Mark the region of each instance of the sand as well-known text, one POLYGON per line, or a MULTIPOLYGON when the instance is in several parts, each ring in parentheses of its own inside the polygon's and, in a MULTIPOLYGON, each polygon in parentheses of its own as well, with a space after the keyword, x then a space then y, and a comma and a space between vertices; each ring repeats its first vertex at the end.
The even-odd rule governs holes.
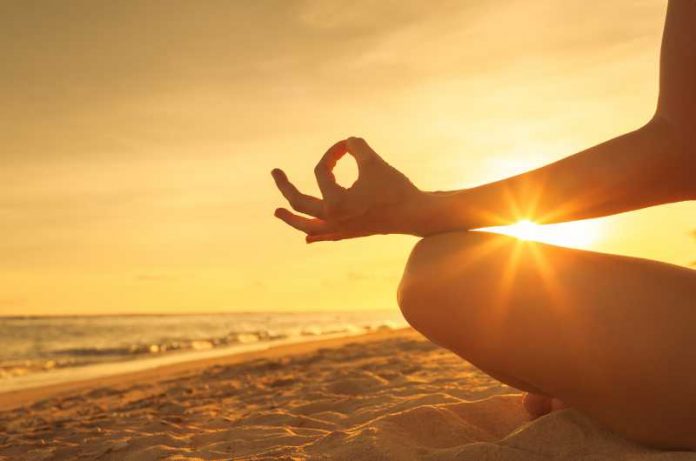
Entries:
POLYGON ((195 362, 102 379, 0 395, 0 460, 305 460, 480 460, 484 461, 553 460, 617 460, 640 461, 696 460, 696 453, 651 451, 607 432, 573 409, 558 411, 529 423, 518 392, 487 376, 450 353, 431 344, 409 329, 277 348, 261 352, 195 362))

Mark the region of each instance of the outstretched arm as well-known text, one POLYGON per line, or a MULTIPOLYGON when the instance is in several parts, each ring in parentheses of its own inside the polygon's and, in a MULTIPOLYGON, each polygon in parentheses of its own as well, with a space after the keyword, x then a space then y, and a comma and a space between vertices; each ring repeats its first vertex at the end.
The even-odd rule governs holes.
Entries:
POLYGON ((642 128, 546 166, 508 179, 455 193, 436 195, 430 198, 431 207, 438 210, 437 214, 449 217, 450 221, 442 224, 443 228, 472 228, 507 224, 523 218, 541 222, 559 222, 604 216, 656 205, 696 198, 696 0, 671 0, 669 4, 661 54, 660 96, 655 117, 642 128))
POLYGON ((656 113, 652 120, 639 129, 546 166, 520 175, 474 188, 452 192, 422 192, 372 150, 362 139, 354 138, 339 142, 328 151, 315 170, 322 194, 322 199, 301 194, 280 170, 274 170, 273 175, 279 188, 295 210, 311 216, 305 217, 280 208, 275 215, 292 226, 308 234, 307 241, 334 240, 383 233, 403 233, 423 236, 450 231, 511 224, 524 218, 541 223, 561 222, 604 216, 661 204, 696 199, 696 0, 669 0, 661 57, 660 95, 656 113), (344 189, 336 184, 331 171, 339 158, 346 153, 353 155, 358 163, 359 179, 352 188, 344 189))

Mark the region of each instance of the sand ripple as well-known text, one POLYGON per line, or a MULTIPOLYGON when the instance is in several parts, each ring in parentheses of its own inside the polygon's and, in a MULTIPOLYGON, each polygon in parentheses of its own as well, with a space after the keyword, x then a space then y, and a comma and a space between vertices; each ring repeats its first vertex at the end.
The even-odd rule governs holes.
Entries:
POLYGON ((233 365, 215 365, 203 370, 146 383, 127 383, 51 398, 0 414, 0 460, 60 460, 87 459, 127 461, 170 460, 423 460, 434 461, 457 460, 624 460, 637 461, 696 460, 694 453, 665 453, 642 449, 599 428, 574 410, 563 410, 528 424, 518 394, 454 356, 411 333, 403 333, 382 341, 347 341, 342 347, 318 349, 314 352, 280 358, 266 358, 233 365))

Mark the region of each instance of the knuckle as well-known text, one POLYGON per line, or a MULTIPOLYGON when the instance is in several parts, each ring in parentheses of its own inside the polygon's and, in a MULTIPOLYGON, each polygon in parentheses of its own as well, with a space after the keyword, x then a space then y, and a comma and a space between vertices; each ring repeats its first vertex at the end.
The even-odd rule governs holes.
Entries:
POLYGON ((346 141, 350 145, 365 144, 366 141, 362 138, 357 136, 350 136, 352 137, 348 137, 346 141))

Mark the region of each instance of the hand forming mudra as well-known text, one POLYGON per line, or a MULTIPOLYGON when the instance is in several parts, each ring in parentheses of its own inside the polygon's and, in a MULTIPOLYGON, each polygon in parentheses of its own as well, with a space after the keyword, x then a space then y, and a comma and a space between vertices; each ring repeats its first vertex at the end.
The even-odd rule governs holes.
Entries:
POLYGON ((321 199, 301 193, 289 180, 281 169, 273 169, 272 175, 278 187, 293 209, 310 217, 301 216, 283 208, 277 208, 274 215, 291 226, 307 234, 306 242, 339 240, 371 235, 396 233, 418 235, 426 235, 427 231, 421 205, 427 194, 420 191, 401 173, 386 162, 362 138, 350 137, 335 144, 326 152, 315 168, 315 174, 322 195, 321 199), (359 173, 358 179, 351 187, 345 188, 336 183, 333 170, 339 160, 346 154, 352 155, 356 161, 359 173))
POLYGON ((557 408, 559 399, 611 430, 633 440, 655 446, 696 450, 696 340, 692 330, 696 322, 696 273, 692 269, 653 261, 515 240, 507 236, 465 230, 510 224, 523 218, 546 224, 607 216, 653 206, 696 199, 696 27, 696 0, 670 0, 661 56, 660 98, 653 118, 635 130, 535 170, 468 189, 443 193, 422 192, 378 155, 360 138, 349 138, 330 147, 315 169, 322 199, 300 193, 281 170, 272 171, 278 187, 297 213, 277 208, 276 217, 307 234, 307 242, 334 240, 377 234, 400 233, 423 236, 410 255, 397 291, 397 302, 407 322, 437 344, 447 348, 503 382, 530 394, 524 403, 533 418, 557 408), (346 153, 356 159, 360 176, 349 189, 338 185, 331 170, 346 153))

